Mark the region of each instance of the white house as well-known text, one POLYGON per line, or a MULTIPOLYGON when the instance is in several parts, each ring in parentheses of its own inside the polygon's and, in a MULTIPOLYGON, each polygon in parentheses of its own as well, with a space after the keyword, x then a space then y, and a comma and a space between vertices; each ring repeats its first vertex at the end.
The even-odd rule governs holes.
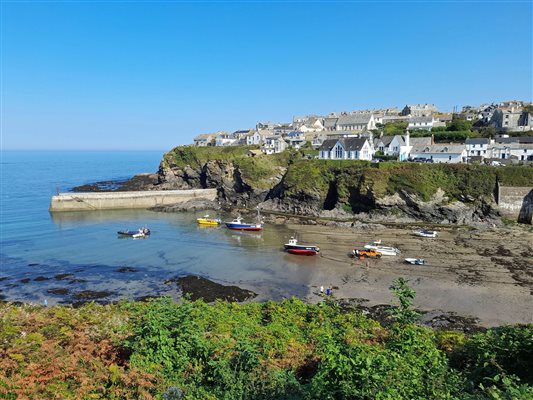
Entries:
POLYGON ((270 136, 265 138, 264 144, 261 147, 261 151, 266 154, 270 154, 279 153, 283 152, 288 146, 288 145, 282 137, 278 136, 270 136))
POLYGON ((413 146, 426 146, 432 143, 432 137, 410 137, 408 131, 406 135, 384 136, 375 139, 374 149, 381 151, 384 155, 391 156, 396 156, 401 162, 408 159, 413 146))
POLYGON ((410 154, 410 159, 429 159, 436 163, 462 163, 466 162, 467 154, 466 146, 463 144, 430 144, 432 145, 421 146, 417 145, 412 147, 410 154))
POLYGON ((465 142, 468 157, 480 157, 485 158, 490 157, 489 148, 491 144, 491 140, 487 138, 468 138, 465 142))
POLYGON ((337 131, 356 131, 361 132, 371 130, 376 128, 374 116, 373 114, 365 113, 357 114, 341 115, 338 119, 335 127, 337 131))
POLYGON ((216 136, 216 146, 229 146, 237 144, 238 140, 236 137, 231 134, 225 133, 221 133, 216 136))
POLYGON ((216 136, 215 134, 200 134, 193 139, 194 145, 200 147, 204 147, 212 145, 213 138, 214 140, 216 136))
POLYGON ((264 137, 266 135, 262 135, 259 131, 255 131, 246 135, 246 145, 259 145, 263 143, 264 137))
POLYGON ((512 142, 510 143, 501 143, 491 144, 488 148, 487 152, 488 158, 511 159, 522 161, 533 161, 533 143, 522 143, 512 142))
POLYGON ((424 116, 420 117, 413 117, 409 118, 408 126, 407 129, 410 130, 426 130, 430 131, 434 126, 437 121, 432 117, 434 116, 424 116))
POLYGON ((319 158, 323 159, 344 160, 348 159, 355 160, 371 160, 373 156, 373 148, 367 137, 347 137, 349 138, 328 139, 323 142, 319 149, 319 158))

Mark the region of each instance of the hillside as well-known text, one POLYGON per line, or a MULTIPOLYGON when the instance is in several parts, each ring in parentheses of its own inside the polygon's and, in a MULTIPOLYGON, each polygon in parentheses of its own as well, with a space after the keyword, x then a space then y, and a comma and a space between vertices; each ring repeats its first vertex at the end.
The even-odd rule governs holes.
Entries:
POLYGON ((361 161, 339 161, 314 159, 303 151, 287 151, 281 154, 247 157, 248 147, 205 147, 181 146, 165 154, 159 170, 159 188, 218 188, 219 200, 229 206, 253 207, 260 205, 262 209, 300 215, 313 216, 323 215, 325 211, 333 211, 333 215, 343 218, 370 212, 370 217, 383 216, 402 216, 439 222, 467 223, 473 220, 490 220, 495 214, 492 208, 497 180, 503 186, 533 186, 533 168, 524 166, 493 167, 482 165, 450 164, 430 164, 387 162, 377 164, 361 161))

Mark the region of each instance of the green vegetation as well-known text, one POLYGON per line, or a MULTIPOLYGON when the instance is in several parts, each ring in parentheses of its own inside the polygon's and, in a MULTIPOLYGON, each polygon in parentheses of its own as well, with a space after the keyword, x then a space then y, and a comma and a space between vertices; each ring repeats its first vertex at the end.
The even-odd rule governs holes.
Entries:
POLYGON ((179 303, 163 298, 144 303, 128 302, 105 306, 90 304, 79 308, 0 304, 0 398, 79 399, 296 399, 471 399, 530 399, 533 394, 531 371, 533 367, 533 325, 507 326, 470 336, 458 332, 436 331, 413 324, 416 315, 411 304, 415 294, 405 280, 399 279, 392 285, 399 305, 391 311, 394 323, 387 328, 355 311, 342 310, 331 301, 312 306, 296 299, 273 302, 240 304, 221 302, 210 304, 185 300, 179 303))
POLYGON ((167 166, 174 167, 184 167, 188 165, 194 168, 203 166, 207 161, 214 160, 234 160, 241 157, 245 157, 248 150, 258 149, 258 146, 221 146, 217 147, 213 146, 204 147, 188 146, 179 146, 164 154, 163 161, 167 166))

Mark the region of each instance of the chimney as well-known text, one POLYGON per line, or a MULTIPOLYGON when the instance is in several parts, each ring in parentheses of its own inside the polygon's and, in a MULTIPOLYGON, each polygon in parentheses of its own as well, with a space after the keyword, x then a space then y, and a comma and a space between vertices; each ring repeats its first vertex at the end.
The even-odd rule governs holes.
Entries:
POLYGON ((435 143, 434 138, 434 134, 432 134, 431 137, 431 144, 434 145, 435 143))
POLYGON ((404 138, 405 138, 405 144, 408 148, 410 145, 410 134, 408 130, 406 130, 406 134, 404 138))

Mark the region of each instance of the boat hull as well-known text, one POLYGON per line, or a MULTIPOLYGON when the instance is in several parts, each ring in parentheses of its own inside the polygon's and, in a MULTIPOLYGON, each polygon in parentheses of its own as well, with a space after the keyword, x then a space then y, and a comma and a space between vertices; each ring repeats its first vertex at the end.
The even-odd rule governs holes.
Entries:
POLYGON ((218 226, 220 223, 220 222, 215 220, 197 219, 197 223, 200 225, 214 226, 218 226))
POLYGON ((378 252, 383 256, 396 256, 401 253, 398 249, 392 248, 375 246, 365 245, 364 248, 366 250, 372 250, 378 252))
POLYGON ((233 230, 246 231, 259 231, 263 229, 262 225, 254 224, 244 224, 230 223, 226 223, 226 227, 229 229, 233 230))
POLYGON ((294 248, 293 248, 289 248, 288 250, 287 248, 287 252, 291 254, 300 255, 310 256, 318 254, 318 251, 315 249, 294 248))
POLYGON ((150 235, 150 232, 144 233, 142 233, 137 230, 138 231, 118 231, 117 233, 118 235, 135 237, 146 236, 150 235))

